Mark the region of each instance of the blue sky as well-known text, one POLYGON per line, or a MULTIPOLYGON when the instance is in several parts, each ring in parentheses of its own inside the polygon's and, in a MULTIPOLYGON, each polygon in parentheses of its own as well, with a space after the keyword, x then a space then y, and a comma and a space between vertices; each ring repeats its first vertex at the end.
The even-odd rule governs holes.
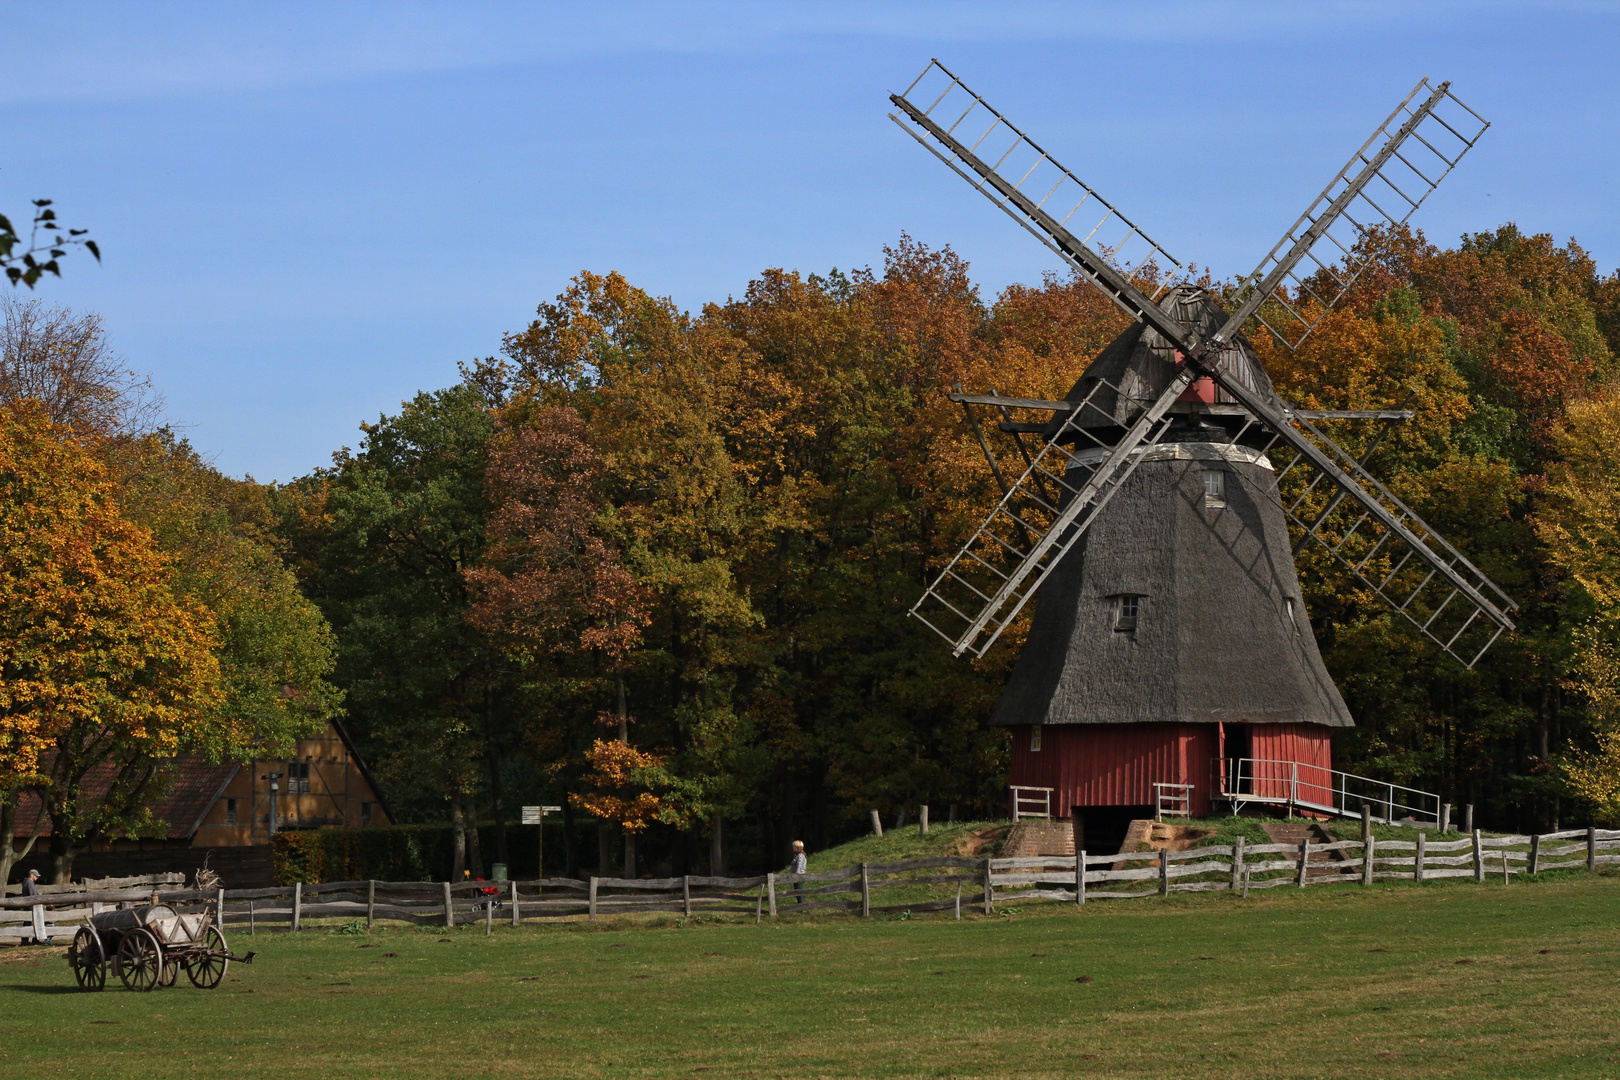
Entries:
POLYGON ((1 93, 0 211, 19 216, 30 198, 46 194, 103 244, 102 266, 76 254, 37 294, 49 302, 101 312, 116 349, 164 390, 172 419, 227 473, 283 480, 306 473, 413 392, 454 382, 457 362, 493 353, 580 269, 613 270, 687 308, 738 294, 766 266, 816 270, 873 264, 901 232, 963 253, 987 294, 1058 267, 1056 259, 891 124, 888 103, 935 55, 1180 257, 1228 274, 1248 271, 1419 76, 1445 80, 1494 126, 1421 212, 1417 223, 1439 242, 1511 220, 1527 230, 1580 239, 1606 273, 1620 264, 1620 3, 1276 3, 356 4, 0 3, 0 33, 10 45, 1 93))

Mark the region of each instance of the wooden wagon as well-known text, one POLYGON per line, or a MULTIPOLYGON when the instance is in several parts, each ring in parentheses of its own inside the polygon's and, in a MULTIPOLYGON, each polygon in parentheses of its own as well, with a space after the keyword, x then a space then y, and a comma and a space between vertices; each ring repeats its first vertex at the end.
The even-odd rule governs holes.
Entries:
POLYGON ((221 983, 232 959, 250 964, 254 953, 233 957, 209 907, 196 914, 181 914, 167 904, 156 903, 96 913, 76 934, 67 956, 80 989, 96 992, 104 988, 110 968, 130 990, 148 991, 175 983, 182 968, 194 986, 211 990, 221 983))

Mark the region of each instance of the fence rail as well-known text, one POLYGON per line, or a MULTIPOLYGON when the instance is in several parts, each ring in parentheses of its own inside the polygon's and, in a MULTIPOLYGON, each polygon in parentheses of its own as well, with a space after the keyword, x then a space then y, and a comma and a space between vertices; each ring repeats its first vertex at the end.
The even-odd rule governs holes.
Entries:
POLYGON ((157 901, 181 907, 212 905, 224 926, 254 933, 260 923, 300 930, 309 919, 341 919, 370 926, 379 921, 452 927, 481 922, 489 933, 497 922, 517 926, 526 920, 676 911, 687 917, 725 911, 767 915, 830 910, 869 915, 875 911, 962 911, 964 906, 992 914, 996 905, 1041 900, 1075 902, 1152 897, 1176 892, 1241 891, 1371 882, 1382 879, 1425 881, 1472 876, 1476 881, 1620 863, 1620 831, 1589 829, 1544 834, 1485 837, 1480 833, 1455 841, 1349 840, 1330 843, 1213 845, 1190 850, 995 859, 937 857, 885 863, 865 863, 828 871, 743 877, 687 876, 658 879, 564 878, 468 883, 353 881, 214 891, 157 886, 89 891, 60 887, 41 897, 0 898, 0 939, 52 939, 108 907, 157 901))

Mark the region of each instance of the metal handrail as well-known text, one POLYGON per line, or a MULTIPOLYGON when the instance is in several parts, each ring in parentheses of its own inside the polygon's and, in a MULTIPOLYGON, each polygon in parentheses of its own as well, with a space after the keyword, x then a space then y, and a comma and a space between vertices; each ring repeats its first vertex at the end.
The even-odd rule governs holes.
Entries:
POLYGON ((1409 818, 1423 824, 1440 822, 1441 808, 1440 795, 1308 763, 1250 758, 1214 759, 1218 796, 1234 804, 1256 802, 1295 806, 1346 817, 1359 817, 1365 807, 1371 819, 1383 823, 1409 818))

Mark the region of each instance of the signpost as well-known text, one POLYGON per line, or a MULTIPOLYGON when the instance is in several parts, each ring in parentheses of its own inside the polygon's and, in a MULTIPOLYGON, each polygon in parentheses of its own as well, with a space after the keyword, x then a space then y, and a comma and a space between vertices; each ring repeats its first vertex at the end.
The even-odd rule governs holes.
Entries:
POLYGON ((544 815, 548 812, 560 812, 561 807, 552 805, 538 805, 534 806, 522 806, 521 811, 521 824, 538 826, 537 853, 539 857, 537 864, 537 879, 543 877, 543 861, 544 815))

